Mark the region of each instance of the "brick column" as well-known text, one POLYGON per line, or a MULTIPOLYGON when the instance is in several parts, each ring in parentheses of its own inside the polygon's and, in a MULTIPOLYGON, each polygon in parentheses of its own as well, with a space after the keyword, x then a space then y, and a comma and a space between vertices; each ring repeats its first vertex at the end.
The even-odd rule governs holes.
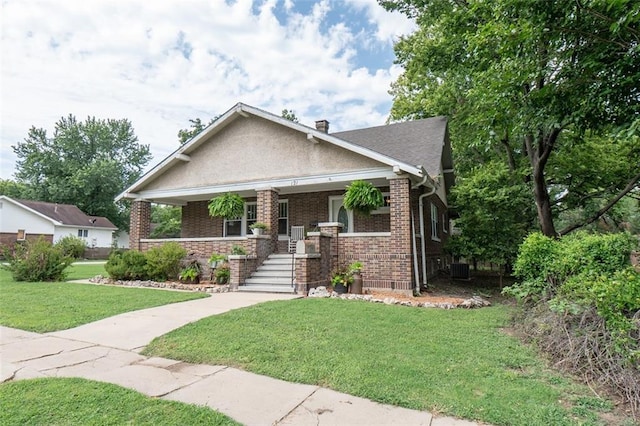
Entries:
MULTIPOLYGON (((318 226, 322 235, 323 234, 330 236, 329 257, 330 258, 329 265, 330 271, 339 266, 339 255, 341 250, 340 245, 339 234, 343 227, 343 224, 339 222, 327 222, 323 223, 319 223, 318 226)), ((322 251, 322 246, 317 248, 322 251)))
POLYGON ((392 271, 392 278, 396 289, 411 290, 412 286, 411 245, 411 216, 410 193, 410 180, 405 176, 401 176, 390 180, 390 236, 392 271))
POLYGON ((131 205, 130 216, 130 232, 129 230, 130 239, 129 237, 130 249, 137 250, 141 250, 140 240, 143 239, 149 238, 150 234, 151 206, 149 201, 133 201, 131 205))
POLYGON ((277 252, 278 244, 278 229, 279 207, 279 195, 277 190, 272 188, 268 189, 257 191, 257 221, 266 223, 269 227, 268 233, 271 237, 271 247, 270 252, 277 252))

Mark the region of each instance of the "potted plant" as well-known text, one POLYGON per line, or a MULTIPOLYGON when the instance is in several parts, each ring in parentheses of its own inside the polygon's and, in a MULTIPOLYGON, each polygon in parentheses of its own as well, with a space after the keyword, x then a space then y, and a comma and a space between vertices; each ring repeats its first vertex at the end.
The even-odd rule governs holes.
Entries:
POLYGON ((254 235, 262 235, 269 228, 267 224, 262 222, 256 222, 249 226, 250 227, 254 235))
POLYGON ((244 200, 238 194, 226 193, 211 199, 208 204, 208 210, 210 215, 214 217, 221 217, 230 220, 243 216, 244 212, 244 200))
POLYGON ((363 266, 362 262, 358 261, 355 261, 349 265, 349 271, 353 274, 360 274, 361 271, 363 266))
POLYGON ((229 266, 225 265, 220 267, 215 270, 215 275, 216 283, 219 284, 224 284, 228 283, 230 276, 230 270, 229 266))
POLYGON ((349 287, 353 282, 353 276, 349 268, 345 267, 337 267, 332 273, 331 283, 335 292, 341 294, 347 293, 349 287))
POLYGON ((191 284, 195 284, 199 283, 199 279, 200 269, 198 263, 191 263, 183 268, 179 274, 179 280, 184 283, 191 284))
POLYGON ((354 181, 348 186, 344 196, 344 205, 346 209, 352 210, 357 213, 364 216, 369 216, 372 211, 384 206, 384 198, 381 191, 370 183, 362 180, 354 181))
POLYGON ((216 269, 217 267, 222 265, 227 259, 226 255, 221 254, 217 253, 213 253, 210 257, 208 261, 210 265, 211 269, 216 269))

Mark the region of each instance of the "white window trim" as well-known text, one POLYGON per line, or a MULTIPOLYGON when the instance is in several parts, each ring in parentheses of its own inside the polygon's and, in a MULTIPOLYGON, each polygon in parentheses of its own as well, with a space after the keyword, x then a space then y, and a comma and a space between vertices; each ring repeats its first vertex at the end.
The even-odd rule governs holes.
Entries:
POLYGON ((438 209, 436 204, 430 203, 430 209, 431 231, 431 239, 434 241, 441 241, 438 235, 439 227, 438 221, 439 219, 439 214, 438 209), (435 215, 434 213, 435 210, 435 215))
POLYGON ((286 228, 287 231, 286 234, 278 234, 280 238, 281 237, 287 237, 288 238, 290 230, 289 221, 289 216, 290 218, 289 211, 289 206, 288 199, 281 199, 283 200, 278 200, 279 204, 278 209, 278 224, 281 218, 279 214, 280 212, 280 204, 287 204, 287 214, 286 219, 287 223, 286 228))
MULTIPOLYGON (((373 211, 371 211, 371 214, 390 214, 390 205, 383 205, 383 206, 373 211)), ((383 198, 388 197, 390 197, 390 192, 382 192, 383 198)))
MULTIPOLYGON (((246 236, 247 213, 249 205, 257 205, 257 202, 245 202, 244 207, 244 211, 243 216, 237 219, 231 220, 224 219, 223 228, 223 236, 227 238, 227 223, 230 222, 240 221, 241 233, 239 236, 246 236)), ((238 237, 236 234, 230 237, 238 237)))
MULTIPOLYGON (((344 196, 328 196, 328 200, 329 222, 338 222, 337 217, 333 218, 333 209, 332 207, 333 201, 340 201, 342 205, 344 202, 344 196)), ((344 229, 341 231, 346 233, 353 232, 354 223, 353 222, 353 211, 349 210, 345 208, 347 212, 349 220, 349 228, 352 228, 346 230, 344 229)))
POLYGON ((26 229, 18 229, 16 235, 16 240, 19 241, 25 241, 26 239, 26 229), (22 238, 19 238, 20 234, 22 234, 22 238))

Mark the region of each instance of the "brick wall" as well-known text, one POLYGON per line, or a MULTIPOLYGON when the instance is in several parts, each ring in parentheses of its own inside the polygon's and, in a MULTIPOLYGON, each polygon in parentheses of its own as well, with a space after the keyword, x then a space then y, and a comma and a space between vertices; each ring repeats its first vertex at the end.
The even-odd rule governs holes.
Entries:
POLYGON ((409 179, 405 177, 400 177, 395 179, 390 180, 390 194, 391 198, 390 213, 391 229, 389 253, 389 260, 393 283, 396 289, 409 290, 412 288, 412 244, 411 240, 410 185, 409 179))
MULTIPOLYGON (((14 246, 17 242, 17 233, 0 233, 0 256, 3 256, 2 249, 7 246, 12 251, 14 246)), ((53 242, 53 234, 26 234, 24 238, 28 241, 35 241, 42 236, 47 241, 51 243, 53 242)))
POLYGON ((278 191, 271 189, 258 191, 257 204, 257 221, 262 222, 267 224, 269 228, 267 231, 270 237, 270 252, 278 251, 278 220, 279 214, 278 191))

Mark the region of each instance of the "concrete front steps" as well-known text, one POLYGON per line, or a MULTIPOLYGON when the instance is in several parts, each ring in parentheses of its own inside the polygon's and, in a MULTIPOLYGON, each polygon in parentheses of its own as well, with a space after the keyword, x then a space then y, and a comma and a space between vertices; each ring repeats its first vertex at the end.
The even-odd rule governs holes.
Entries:
POLYGON ((238 287, 238 291, 245 292, 287 293, 291 294, 295 292, 295 288, 292 284, 293 280, 293 256, 290 254, 271 254, 263 263, 250 278, 247 278, 244 284, 238 287))

